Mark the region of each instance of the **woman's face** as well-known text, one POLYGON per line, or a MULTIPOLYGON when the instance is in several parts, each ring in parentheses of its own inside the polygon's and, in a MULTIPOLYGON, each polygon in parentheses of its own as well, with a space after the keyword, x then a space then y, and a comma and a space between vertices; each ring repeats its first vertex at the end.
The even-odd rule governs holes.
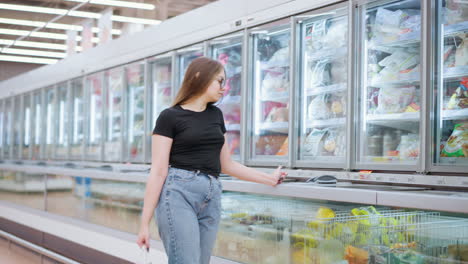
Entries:
POLYGON ((225 79, 225 75, 224 70, 219 73, 218 73, 213 81, 207 89, 205 93, 208 102, 216 102, 221 99, 224 93, 225 89, 224 90, 225 79))

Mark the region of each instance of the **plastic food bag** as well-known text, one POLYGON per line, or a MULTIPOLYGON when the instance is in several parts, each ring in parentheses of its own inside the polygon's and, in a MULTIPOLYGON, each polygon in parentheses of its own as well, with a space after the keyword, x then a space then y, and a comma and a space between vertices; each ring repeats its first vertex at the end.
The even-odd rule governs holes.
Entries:
POLYGON ((304 141, 303 148, 304 153, 307 155, 316 156, 320 156, 320 152, 323 147, 323 139, 327 132, 327 130, 313 129, 307 136, 304 141))
POLYGON ((460 83, 459 87, 457 88, 450 98, 450 99, 447 105, 447 109, 463 109, 468 108, 468 77, 464 77, 460 83))
POLYGON ((268 71, 262 81, 261 88, 262 86, 262 92, 266 95, 273 93, 284 92, 288 90, 289 82, 289 71, 285 70, 280 70, 278 71, 268 71))
POLYGON ((408 87, 396 88, 391 87, 381 88, 378 97, 378 105, 375 113, 381 114, 400 113, 404 111, 413 100, 415 95, 416 88, 413 86, 408 87))
POLYGON ((468 4, 466 1, 454 0, 446 0, 446 7, 443 13, 444 13, 444 23, 449 25, 464 22, 468 16, 468 4))
POLYGON ((310 103, 308 107, 308 119, 311 120, 316 120, 325 119, 329 117, 329 111, 327 103, 327 95, 325 94, 321 94, 323 95, 316 96, 310 103))
POLYGON ((326 60, 320 60, 313 64, 310 70, 311 70, 309 74, 308 73, 309 83, 310 87, 314 87, 325 86, 329 84, 331 79, 330 74, 330 65, 328 61, 326 60))
POLYGON ((265 121, 266 122, 288 122, 289 118, 289 111, 287 107, 273 107, 267 117, 265 121))
POLYGON ((452 133, 444 147, 441 154, 442 157, 468 157, 468 124, 467 123, 463 124, 456 124, 452 133))
POLYGON ((340 83, 345 83, 347 79, 347 71, 346 58, 342 58, 340 59, 334 60, 331 64, 331 68, 330 72, 331 78, 331 83, 335 84, 340 83))
POLYGON ((455 54, 455 66, 458 67, 468 65, 468 34, 462 34, 458 36, 463 39, 460 45, 458 46, 457 47, 455 54))
POLYGON ((456 49, 454 45, 447 45, 445 46, 444 47, 444 67, 447 68, 454 67, 455 65, 455 51, 456 49))
POLYGON ((286 48, 282 48, 275 52, 273 55, 268 61, 267 65, 273 67, 284 66, 289 64, 289 47, 284 47, 286 48))
POLYGON ((337 48, 345 46, 347 42, 347 21, 343 19, 341 20, 337 20, 333 21, 329 27, 328 27, 326 35, 323 38, 323 46, 327 48, 337 48))
POLYGON ((322 49, 324 47, 325 39, 327 28, 327 21, 328 20, 325 19, 314 22, 312 26, 308 28, 307 29, 306 35, 309 42, 307 46, 310 47, 311 51, 315 52, 322 49))
POLYGON ((400 159, 413 158, 418 157, 419 155, 419 138, 418 134, 414 134, 410 133, 410 134, 401 136, 400 143, 397 149, 399 151, 400 155, 400 159))

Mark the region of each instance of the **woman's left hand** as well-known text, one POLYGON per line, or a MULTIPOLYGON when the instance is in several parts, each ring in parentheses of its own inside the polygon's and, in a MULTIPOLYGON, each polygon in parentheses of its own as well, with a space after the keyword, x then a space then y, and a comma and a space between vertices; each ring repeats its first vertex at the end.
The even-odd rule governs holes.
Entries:
POLYGON ((282 171, 282 166, 280 166, 273 172, 273 176, 276 180, 277 178, 277 183, 275 184, 281 184, 283 181, 287 176, 288 175, 287 172, 282 171))

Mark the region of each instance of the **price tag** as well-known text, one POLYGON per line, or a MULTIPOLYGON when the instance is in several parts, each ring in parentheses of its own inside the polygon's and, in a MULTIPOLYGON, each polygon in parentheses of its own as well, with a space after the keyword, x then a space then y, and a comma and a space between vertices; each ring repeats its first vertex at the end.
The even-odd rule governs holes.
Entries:
POLYGON ((359 179, 361 180, 365 180, 369 179, 372 172, 373 171, 367 170, 363 170, 359 172, 359 179))

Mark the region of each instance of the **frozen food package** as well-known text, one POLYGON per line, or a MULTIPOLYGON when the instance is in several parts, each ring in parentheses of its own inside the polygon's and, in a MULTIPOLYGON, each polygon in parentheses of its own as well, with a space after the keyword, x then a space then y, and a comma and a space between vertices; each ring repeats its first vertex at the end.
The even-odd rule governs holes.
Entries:
POLYGON ((329 101, 330 101, 330 116, 334 118, 342 117, 345 115, 346 109, 346 101, 343 95, 332 95, 329 101))
POLYGON ((443 11, 444 17, 444 24, 448 24, 449 25, 454 24, 461 23, 466 21, 468 16, 468 3, 464 1, 456 0, 446 0, 446 6, 444 12, 443 11))
POLYGON ((462 34, 458 36, 462 39, 462 40, 461 44, 457 46, 457 48, 455 54, 455 67, 459 67, 468 65, 468 34, 462 34))
POLYGON ((310 87, 316 87, 329 85, 331 77, 330 76, 330 64, 328 60, 321 60, 312 64, 310 73, 308 74, 310 87))
POLYGON ((468 157, 468 123, 461 123, 455 125, 452 133, 444 147, 441 154, 442 157, 468 157))
POLYGON ((421 28, 421 15, 420 10, 412 9, 406 9, 402 10, 402 16, 400 22, 400 34, 405 34, 413 32, 420 32, 421 28))
POLYGON ((400 113, 404 111, 413 101, 415 94, 416 89, 413 85, 408 87, 398 87, 400 88, 389 87, 381 88, 378 97, 378 105, 376 111, 377 114, 383 114, 400 113))
POLYGON ((262 91, 265 95, 273 93, 284 92, 288 90, 289 82, 289 71, 287 70, 282 70, 278 69, 278 71, 267 71, 266 75, 262 81, 261 88, 262 86, 262 91))
POLYGON ((273 67, 278 67, 285 66, 289 65, 289 47, 284 47, 275 52, 271 58, 268 61, 267 65, 273 67))
POLYGON ((326 34, 323 38, 323 43, 324 47, 329 48, 336 48, 343 47, 346 45, 347 41, 347 21, 344 19, 338 19, 331 22, 327 30, 326 34))
POLYGON ((276 154, 278 156, 286 156, 288 153, 288 146, 289 148, 288 138, 286 138, 283 143, 282 145, 276 154))
POLYGON ((261 61, 267 61, 272 57, 274 53, 280 49, 281 49, 281 43, 278 39, 274 38, 263 38, 259 37, 258 43, 257 48, 258 46, 258 52, 261 61))
POLYGON ((263 120, 265 120, 272 110, 273 108, 277 108, 286 107, 287 105, 283 103, 279 102, 269 101, 264 101, 262 105, 262 114, 263 120))
POLYGON ((314 52, 320 50, 324 47, 324 43, 327 29, 327 19, 323 19, 313 23, 313 25, 307 29, 308 31, 306 33, 309 41, 308 46, 312 48, 310 49, 314 52))
POLYGON ((403 135, 401 136, 400 143, 397 149, 398 150, 400 155, 400 159, 413 158, 415 158, 419 156, 419 136, 418 134, 410 133, 411 134, 403 135))
POLYGON ((331 62, 331 68, 330 72, 331 82, 333 84, 341 83, 345 83, 347 79, 347 71, 346 58, 340 58, 342 59, 338 59, 331 62))
POLYGON ((390 42, 398 40, 398 34, 400 31, 400 18, 402 14, 401 10, 392 11, 384 8, 378 8, 376 14, 374 27, 373 34, 373 40, 379 43, 390 42))
POLYGON ((334 154, 337 148, 338 140, 338 135, 336 131, 334 130, 328 130, 328 132, 324 140, 323 144, 323 148, 324 152, 325 152, 330 155, 330 154, 334 154))
POLYGON ((329 108, 328 110, 327 97, 329 95, 323 94, 315 97, 310 103, 308 107, 308 119, 311 120, 315 120, 326 119, 329 117, 330 113, 329 108))
POLYGON ((273 107, 267 117, 265 121, 266 122, 273 122, 271 123, 278 122, 288 122, 289 118, 289 111, 287 107, 273 107))
POLYGON ((313 129, 305 139, 303 143, 304 143, 302 147, 305 155, 315 156, 319 156, 321 155, 321 151, 323 148, 323 139, 327 132, 327 130, 315 129, 313 129))
POLYGON ((286 135, 277 135, 271 134, 273 135, 264 135, 259 137, 255 147, 256 147, 256 152, 254 152, 258 155, 276 155, 283 144, 287 137, 286 135))
POLYGON ((464 77, 460 83, 459 87, 457 88, 450 98, 448 103, 447 105, 447 109, 451 110, 468 108, 468 77, 464 77))
POLYGON ((444 48, 444 53, 443 57, 444 63, 444 67, 447 68, 454 67, 455 65, 455 53, 456 49, 454 45, 445 45, 444 48))

